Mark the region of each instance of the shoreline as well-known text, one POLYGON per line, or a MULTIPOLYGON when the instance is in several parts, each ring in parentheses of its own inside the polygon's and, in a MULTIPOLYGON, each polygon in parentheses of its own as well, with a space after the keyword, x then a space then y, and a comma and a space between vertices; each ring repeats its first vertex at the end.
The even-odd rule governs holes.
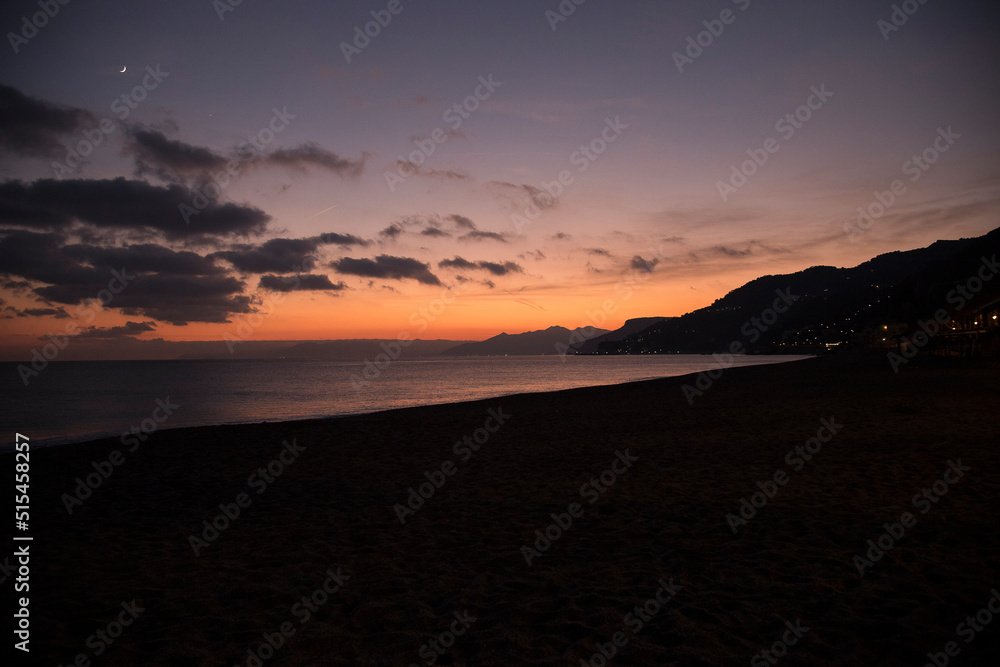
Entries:
MULTIPOLYGON (((215 422, 158 428, 159 431, 168 431, 181 429, 245 425, 265 423, 290 423, 304 421, 332 419, 378 413, 401 409, 460 404, 474 400, 487 400, 498 397, 518 395, 525 393, 548 393, 548 391, 534 392, 515 392, 503 393, 492 396, 461 401, 448 401, 440 403, 430 403, 401 407, 384 407, 372 410, 355 411, 338 414, 328 414, 316 416, 306 416, 256 421, 244 420, 224 422, 215 422)), ((78 436, 49 438, 32 440, 33 445, 43 448, 82 444, 97 440, 115 440, 121 437, 120 433, 107 432, 103 433, 89 433, 78 436)), ((614 386, 656 379, 662 379, 680 376, 674 375, 652 376, 607 384, 595 384, 577 388, 614 386)), ((762 364, 745 364, 751 366, 789 363, 817 357, 798 355, 770 355, 801 357, 790 360, 777 360, 762 364)), ((13 445, 3 443, 0 447, 0 454, 8 454, 14 452, 13 445)), ((287 360, 277 359, 255 359, 250 361, 267 361, 282 362, 287 360)), ((204 360, 166 360, 198 363, 204 360)), ((443 359, 465 359, 465 357, 443 357, 443 359)), ((615 355, 578 355, 587 357, 594 356, 617 356, 615 355)), ((226 360, 241 363, 248 360, 239 359, 235 360, 226 360)), ((148 363, 146 362, 126 361, 123 363, 148 363)), ((400 361, 425 361, 421 360, 401 359, 400 361)), ((160 360, 151 360, 151 363, 164 363, 160 360)), ((364 360, 353 360, 349 363, 359 363, 364 360)), ((688 356, 709 356, 707 355, 684 355, 688 356)), ((82 363, 70 361, 65 363, 82 363)), ((486 360, 491 357, 481 357, 486 360)), ((524 355, 529 357, 534 355, 524 355)))
MULTIPOLYGON (((958 621, 982 607, 1000 571, 1000 526, 992 511, 1000 494, 1000 454, 994 446, 1000 381, 993 367, 928 363, 893 374, 883 359, 834 358, 728 369, 690 406, 681 390, 695 375, 379 412, 332 419, 176 429, 154 433, 69 514, 60 498, 107 457, 114 439, 39 450, 32 460, 32 610, 37 653, 54 662, 72 663, 90 633, 108 624, 116 607, 132 600, 145 611, 101 657, 102 664, 248 664, 248 654, 289 621, 294 631, 264 664, 426 665, 418 651, 466 610, 475 619, 438 665, 578 664, 623 630, 622 665, 728 664, 750 660, 780 637, 785 621, 811 628, 789 652, 796 664, 922 664, 950 638, 958 621), (908 509, 917 522, 860 576, 852 560, 908 509), (924 515, 911 502, 911 495, 934 483, 957 457, 969 468, 924 515), (788 477, 735 535, 727 519, 781 470, 788 477), (665 585, 678 587, 635 633, 623 619, 665 585), (798 470, 793 452, 820 433, 824 419, 843 426, 798 470), (341 581, 303 624, 293 611, 296 601, 333 581, 330 571, 341 581), (217 519, 227 506, 238 517, 217 519)), ((966 665, 996 654, 996 629, 961 650, 966 665)))

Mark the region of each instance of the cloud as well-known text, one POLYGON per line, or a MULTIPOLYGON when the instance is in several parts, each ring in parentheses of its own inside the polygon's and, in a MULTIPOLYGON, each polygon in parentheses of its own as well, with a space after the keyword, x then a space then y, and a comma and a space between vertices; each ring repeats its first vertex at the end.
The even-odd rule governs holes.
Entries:
POLYGON ((498 263, 485 261, 481 261, 476 263, 478 267, 486 270, 495 275, 500 276, 507 275, 511 273, 523 273, 523 268, 514 262, 506 261, 508 262, 498 263))
POLYGON ((709 250, 714 253, 730 257, 743 257, 751 255, 752 251, 749 247, 744 250, 738 250, 723 246, 714 246, 709 250))
POLYGON ((477 229, 476 224, 468 217, 457 214, 448 215, 448 219, 455 223, 456 227, 460 229, 475 230, 477 229))
MULTIPOLYGON (((65 239, 64 235, 53 233, 40 233, 22 230, 4 230, 7 236, 0 245, 0 273, 45 283, 88 283, 98 278, 98 272, 92 267, 85 266, 61 252, 65 239)), ((14 288, 17 281, 8 280, 4 286, 14 288)))
POLYGON ((307 270, 315 265, 315 252, 319 244, 317 237, 301 239, 275 238, 257 246, 244 245, 236 246, 231 250, 217 252, 209 257, 218 257, 231 263, 236 269, 245 273, 291 273, 307 270))
POLYGON ((774 254, 786 254, 791 252, 788 248, 776 247, 770 246, 752 239, 747 244, 745 248, 741 249, 730 246, 718 245, 708 248, 706 252, 713 255, 735 258, 774 254))
POLYGON ((81 109, 59 106, 26 95, 11 86, 0 84, 0 150, 20 156, 52 156, 66 154, 66 149, 59 138, 96 125, 97 121, 91 113, 81 109))
POLYGON ((137 271, 141 267, 141 271, 183 275, 214 275, 224 273, 224 269, 216 265, 212 258, 202 256, 190 251, 177 251, 154 244, 137 244, 121 247, 102 247, 91 245, 78 244, 65 246, 61 249, 63 254, 76 260, 87 263, 96 268, 108 271, 125 267, 134 267, 137 271))
POLYGON ((304 171, 311 167, 323 169, 344 177, 358 177, 363 173, 368 153, 356 160, 342 157, 311 142, 288 148, 278 149, 262 155, 239 153, 240 157, 228 157, 211 149, 167 138, 161 131, 136 126, 129 131, 129 144, 125 150, 134 156, 137 175, 152 174, 168 182, 197 184, 202 188, 211 181, 211 171, 219 171, 229 166, 234 161, 241 166, 265 167, 270 166, 300 171, 304 171))
POLYGON ((391 223, 391 224, 379 232, 379 236, 388 240, 396 240, 404 231, 403 226, 399 223, 391 223))
POLYGON ((550 240, 561 241, 567 241, 572 240, 572 236, 563 232, 559 232, 550 237, 550 240))
POLYGON ((542 189, 526 184, 516 184, 504 181, 490 181, 487 185, 487 189, 491 191, 496 197, 518 208, 522 208, 532 205, 541 210, 556 208, 558 200, 542 189))
POLYGON ((301 170, 311 167, 317 167, 331 172, 343 177, 358 177, 363 173, 368 154, 363 154, 361 158, 356 160, 342 157, 313 143, 306 143, 292 148, 275 150, 263 157, 263 162, 267 164, 301 170))
POLYGON ((588 254, 593 255, 607 257, 612 257, 613 255, 608 250, 600 248, 587 248, 583 250, 585 250, 588 254))
POLYGON ((518 255, 519 259, 531 259, 535 261, 541 261, 547 258, 541 250, 537 250, 535 251, 527 251, 518 255))
POLYGON ((211 202, 187 223, 180 209, 181 205, 191 206, 197 194, 184 186, 173 184, 167 187, 156 186, 140 181, 117 178, 113 180, 65 180, 43 179, 27 184, 20 181, 0 182, 0 224, 52 230, 67 228, 76 221, 106 229, 129 230, 163 233, 169 240, 206 235, 260 234, 272 218, 259 209, 248 206, 211 202))
POLYGON ((316 261, 316 252, 322 245, 337 245, 342 247, 357 246, 369 246, 370 242, 353 235, 328 232, 316 236, 298 239, 275 238, 258 245, 241 244, 212 254, 210 258, 219 258, 230 262, 234 268, 244 273, 295 273, 312 268, 316 261))
MULTIPOLYGON (((142 316, 182 326, 190 322, 227 322, 230 315, 253 312, 253 305, 242 281, 227 275, 216 266, 212 257, 204 257, 185 251, 176 251, 147 244, 108 248, 79 244, 66 246, 66 236, 58 233, 41 233, 24 230, 4 230, 6 237, 0 245, 0 274, 22 278, 35 284, 44 283, 30 291, 48 304, 79 304, 100 298, 105 306, 128 316, 142 316)), ((14 281, 8 279, 5 284, 9 287, 14 281)))
POLYGON ((307 291, 340 291, 348 288, 342 281, 334 285, 326 274, 306 274, 291 276, 262 275, 257 288, 280 292, 307 291))
POLYGON ((424 169, 422 166, 407 160, 397 160, 396 167, 397 172, 411 176, 417 176, 450 180, 467 180, 469 176, 461 172, 453 170, 442 170, 424 169))
POLYGON ((92 326, 85 329, 73 337, 78 338, 115 339, 126 337, 132 337, 147 332, 155 331, 155 322, 139 322, 127 321, 125 325, 109 327, 96 327, 92 326))
POLYGON ((344 247, 357 245, 360 246, 369 246, 370 242, 350 234, 343 234, 330 232, 324 233, 312 238, 316 240, 319 244, 336 245, 344 247))
POLYGON ((492 232, 476 230, 463 235, 458 238, 459 241, 484 241, 491 240, 506 243, 508 242, 507 237, 503 234, 492 232))
MULTIPOLYGON (((243 294, 245 286, 242 281, 226 276, 179 276, 151 274, 137 276, 112 299, 110 306, 129 316, 144 316, 182 326, 192 322, 225 323, 232 314, 254 312, 250 298, 243 294)), ((95 297, 108 286, 109 275, 103 275, 95 281, 81 284, 70 283, 53 285, 36 289, 36 294, 47 300, 65 304, 78 304, 95 297)))
POLYGON ((472 262, 458 256, 450 260, 443 260, 437 264, 439 268, 447 268, 463 270, 485 270, 497 276, 503 276, 512 273, 523 273, 523 268, 514 262, 506 262, 500 263, 485 261, 472 262))
POLYGON ((460 257, 455 257, 454 259, 448 260, 443 260, 438 263, 438 268, 468 269, 472 269, 476 268, 476 263, 464 259, 460 257))
POLYGON ((444 223, 449 222, 453 224, 456 231, 477 232, 477 226, 470 218, 457 214, 453 214, 446 216, 442 219, 439 215, 413 215, 405 216, 392 223, 378 233, 383 240, 395 240, 408 230, 418 227, 424 227, 418 233, 423 236, 434 237, 450 237, 452 233, 441 228, 444 223))
POLYGON ((131 128, 129 132, 130 143, 126 150, 133 154, 136 164, 136 175, 140 176, 152 174, 168 182, 182 182, 184 177, 195 176, 204 181, 210 171, 223 169, 228 162, 227 158, 208 149, 167 138, 163 133, 156 130, 141 128, 131 128))
POLYGON ((655 267, 659 264, 659 259, 655 258, 647 260, 637 254, 631 259, 630 264, 631 268, 648 273, 651 273, 655 267))
MULTIPOLYGON (((31 285, 28 281, 7 279, 3 281, 3 287, 16 291, 26 291, 31 289, 31 285)), ((4 271, 0 271, 1 275, 4 271)), ((2 266, 1 262, 0 266, 2 266)))
POLYGON ((428 265, 411 258, 380 255, 373 260, 369 259, 358 259, 347 257, 330 263, 331 268, 342 274, 362 277, 400 280, 405 279, 413 279, 423 284, 434 285, 441 285, 440 280, 432 273, 428 265))
POLYGON ((31 308, 19 310, 8 307, 9 310, 13 311, 15 316, 20 317, 36 317, 51 316, 57 319, 68 319, 70 316, 63 307, 53 308, 31 308))

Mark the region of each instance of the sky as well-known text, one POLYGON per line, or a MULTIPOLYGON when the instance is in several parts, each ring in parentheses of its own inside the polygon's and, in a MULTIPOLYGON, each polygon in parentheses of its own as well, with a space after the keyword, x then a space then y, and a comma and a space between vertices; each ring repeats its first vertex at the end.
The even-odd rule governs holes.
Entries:
POLYGON ((924 247, 937 240, 977 236, 997 227, 1000 207, 1000 8, 975 1, 833 2, 570 0, 306 2, 202 0, 73 2, 10 0, 0 16, 0 319, 0 351, 29 350, 53 336, 107 341, 372 338, 479 339, 560 325, 616 328, 630 317, 677 316, 709 304, 751 279, 819 265, 854 266, 880 253, 924 247))

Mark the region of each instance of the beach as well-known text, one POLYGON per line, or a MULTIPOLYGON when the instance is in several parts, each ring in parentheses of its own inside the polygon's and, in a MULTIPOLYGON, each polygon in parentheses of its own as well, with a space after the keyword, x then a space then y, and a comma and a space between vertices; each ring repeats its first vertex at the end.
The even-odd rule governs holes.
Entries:
POLYGON ((974 620, 1000 586, 1000 452, 996 449, 1000 379, 996 365, 918 359, 894 373, 884 358, 842 355, 778 365, 725 369, 715 378, 689 376, 319 420, 161 430, 128 445, 117 438, 31 451, 30 606, 32 664, 169 665, 768 665, 924 665, 932 653, 960 665, 991 664, 1000 653, 999 618, 974 620))

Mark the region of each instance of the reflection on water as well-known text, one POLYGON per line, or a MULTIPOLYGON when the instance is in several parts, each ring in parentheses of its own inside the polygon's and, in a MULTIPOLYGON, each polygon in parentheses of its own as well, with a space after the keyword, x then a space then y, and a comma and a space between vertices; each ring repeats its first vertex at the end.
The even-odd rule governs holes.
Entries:
MULTIPOLYGON (((560 357, 552 356, 433 358, 395 361, 363 385, 365 362, 292 360, 203 360, 104 362, 54 362, 25 388, 13 364, 0 364, 0 395, 4 408, 0 417, 0 429, 9 435, 17 432, 30 436, 33 442, 72 442, 103 435, 120 435, 152 416, 159 398, 181 406, 160 428, 216 424, 287 420, 352 414, 419 405, 446 403, 526 392, 539 392, 681 375, 716 367, 711 356, 697 355, 560 357)), ((737 356, 739 366, 792 361, 804 358, 788 356, 737 356)))

